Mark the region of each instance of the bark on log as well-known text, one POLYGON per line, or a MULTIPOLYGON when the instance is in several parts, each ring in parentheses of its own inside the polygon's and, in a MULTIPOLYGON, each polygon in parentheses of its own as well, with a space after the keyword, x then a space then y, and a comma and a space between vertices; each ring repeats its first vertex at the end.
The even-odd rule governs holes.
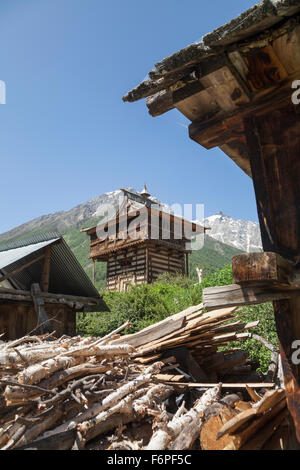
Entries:
MULTIPOLYGON (((50 391, 59 386, 75 378, 100 373, 104 373, 111 369, 111 367, 106 365, 85 363, 62 371, 59 371, 53 374, 48 378, 41 381, 38 385, 42 388, 50 391)), ((30 400, 46 394, 47 392, 38 391, 20 392, 20 388, 18 388, 7 386, 4 393, 5 399, 7 405, 14 405, 28 402, 30 400)))
POLYGON ((193 427, 198 427, 199 431, 200 421, 206 408, 212 404, 219 397, 221 389, 221 385, 216 387, 205 392, 195 405, 190 411, 179 417, 175 416, 172 420, 164 429, 160 429, 155 433, 153 435, 147 447, 147 450, 163 450, 167 449, 170 443, 175 440, 178 435, 189 425, 193 422, 193 427))
POLYGON ((133 392, 143 385, 150 382, 152 375, 158 372, 164 364, 159 362, 147 368, 144 374, 142 374, 132 381, 124 385, 104 399, 101 403, 97 403, 93 406, 78 416, 46 434, 45 437, 60 432, 66 431, 71 427, 80 423, 84 423, 85 425, 81 427, 80 431, 86 434, 89 428, 97 425, 97 419, 89 426, 89 421, 104 411, 114 406, 127 395, 133 392))

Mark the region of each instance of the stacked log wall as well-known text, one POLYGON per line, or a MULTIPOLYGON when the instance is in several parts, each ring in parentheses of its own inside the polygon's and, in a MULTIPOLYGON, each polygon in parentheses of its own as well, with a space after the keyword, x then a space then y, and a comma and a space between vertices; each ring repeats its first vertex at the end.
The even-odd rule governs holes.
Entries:
POLYGON ((120 290, 120 284, 121 280, 130 284, 150 283, 156 280, 159 275, 167 272, 173 274, 185 274, 185 263, 184 252, 167 248, 163 246, 151 245, 144 244, 141 246, 129 248, 125 251, 120 251, 110 255, 107 264, 107 279, 106 288, 109 290, 120 290))

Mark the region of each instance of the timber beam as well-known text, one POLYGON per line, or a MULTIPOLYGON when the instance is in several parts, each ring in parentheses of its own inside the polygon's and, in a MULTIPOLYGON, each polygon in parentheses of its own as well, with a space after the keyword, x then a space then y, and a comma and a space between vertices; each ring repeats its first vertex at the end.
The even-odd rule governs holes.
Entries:
POLYGON ((5 275, 0 278, 0 284, 6 280, 10 279, 13 276, 35 264, 43 259, 44 259, 45 255, 44 254, 39 257, 32 260, 23 265, 22 266, 15 269, 9 273, 5 275))
MULTIPOLYGON (((93 311, 99 311, 99 307, 102 305, 101 301, 102 297, 97 298, 74 296, 73 295, 55 294, 41 291, 39 294, 39 297, 44 299, 45 304, 60 304, 67 305, 72 308, 76 310, 93 311)), ((5 302, 9 301, 14 302, 32 303, 32 296, 30 291, 19 290, 6 288, 0 288, 0 302, 5 302)))
POLYGON ((292 286, 293 281, 297 279, 298 271, 294 268, 293 263, 276 253, 270 252, 263 252, 261 253, 251 253, 239 255, 232 258, 232 269, 234 282, 241 285, 258 284, 272 284, 292 286))
POLYGON ((243 306, 261 304, 266 302, 282 300, 290 300, 300 295, 300 289, 291 290, 288 285, 284 290, 281 286, 263 286, 259 285, 253 286, 241 286, 237 284, 232 285, 208 288, 203 290, 203 303, 206 310, 211 310, 219 308, 238 306, 243 306))

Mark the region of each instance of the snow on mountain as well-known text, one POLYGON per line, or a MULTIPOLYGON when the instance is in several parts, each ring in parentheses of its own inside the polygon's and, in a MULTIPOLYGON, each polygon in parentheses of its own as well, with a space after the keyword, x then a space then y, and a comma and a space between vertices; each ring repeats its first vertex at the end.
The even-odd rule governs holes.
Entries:
MULTIPOLYGON (((123 192, 117 189, 116 191, 108 192, 96 197, 69 210, 46 215, 37 218, 0 235, 0 241, 23 237, 29 234, 44 231, 58 231, 64 234, 70 227, 76 227, 80 228, 88 221, 96 219, 100 215, 101 207, 106 204, 110 204, 117 208, 123 197, 123 192)), ((205 225, 211 227, 211 230, 207 232, 209 236, 219 241, 244 251, 260 251, 262 248, 259 225, 255 222, 240 220, 236 220, 220 212, 220 213, 209 217, 204 220, 205 225)), ((170 211, 170 207, 160 201, 156 198, 151 196, 151 200, 163 207, 166 212, 170 211)), ((138 194, 136 190, 132 188, 126 188, 132 192, 138 194)))
POLYGON ((237 248, 246 252, 262 251, 262 245, 259 225, 257 222, 241 220, 236 220, 220 212, 219 213, 209 217, 204 220, 205 225, 211 228, 207 233, 213 238, 219 241, 237 248))

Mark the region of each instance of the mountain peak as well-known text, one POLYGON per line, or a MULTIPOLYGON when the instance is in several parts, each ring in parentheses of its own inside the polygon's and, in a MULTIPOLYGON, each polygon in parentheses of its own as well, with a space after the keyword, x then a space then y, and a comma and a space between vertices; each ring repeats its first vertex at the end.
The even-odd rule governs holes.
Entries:
POLYGON ((236 220, 220 211, 216 214, 209 217, 204 220, 205 224, 211 228, 209 235, 213 238, 221 242, 232 246, 246 252, 262 251, 262 246, 259 223, 245 220, 236 220))
MULTIPOLYGON (((88 223, 96 223, 100 215, 100 208, 106 204, 118 205, 122 196, 122 190, 114 190, 116 191, 107 192, 100 195, 67 211, 62 211, 52 214, 44 215, 0 235, 0 243, 17 238, 22 238, 32 234, 44 232, 56 231, 63 234, 71 228, 79 229, 88 223)), ((261 240, 259 227, 258 223, 244 220, 235 220, 221 211, 216 214, 209 217, 204 220, 204 224, 212 229, 208 232, 209 236, 221 242, 243 251, 261 251, 261 240)), ((168 210, 168 206, 160 201, 155 196, 150 196, 150 199, 168 210)), ((129 186, 126 190, 136 194, 141 194, 129 186)))

